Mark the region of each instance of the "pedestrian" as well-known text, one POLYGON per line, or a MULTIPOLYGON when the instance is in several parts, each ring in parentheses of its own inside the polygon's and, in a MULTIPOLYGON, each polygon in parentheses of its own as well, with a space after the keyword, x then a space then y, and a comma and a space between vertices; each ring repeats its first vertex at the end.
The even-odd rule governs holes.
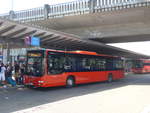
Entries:
POLYGON ((6 69, 5 74, 5 78, 7 81, 7 68, 9 67, 10 63, 8 62, 5 66, 6 69))
POLYGON ((12 79, 12 74, 13 68, 11 64, 9 64, 6 71, 7 81, 7 82, 13 86, 13 87, 16 86, 16 81, 12 79))
POLYGON ((19 84, 19 76, 20 78, 19 71, 20 67, 18 63, 16 62, 18 61, 15 61, 14 66, 15 75, 16 83, 19 84))
POLYGON ((25 70, 25 65, 23 64, 21 64, 20 69, 20 83, 23 84, 23 77, 25 70))
POLYGON ((6 69, 3 63, 1 63, 0 66, 0 81, 2 85, 4 85, 5 88, 5 73, 6 69))

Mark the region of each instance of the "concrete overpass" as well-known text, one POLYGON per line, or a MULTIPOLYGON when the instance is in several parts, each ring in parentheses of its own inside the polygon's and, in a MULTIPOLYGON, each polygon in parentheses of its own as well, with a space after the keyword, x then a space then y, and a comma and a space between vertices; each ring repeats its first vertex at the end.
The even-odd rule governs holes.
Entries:
POLYGON ((9 18, 15 21, 27 22, 25 23, 41 26, 45 28, 58 30, 66 33, 78 35, 80 38, 84 39, 88 39, 104 43, 111 43, 139 41, 150 41, 150 20, 150 1, 148 0, 80 0, 82 1, 78 1, 64 4, 52 5, 45 5, 44 7, 28 10, 16 12, 11 11, 10 14, 6 14, 2 15, 4 19, 5 18, 9 18))
POLYGON ((101 12, 97 12, 90 14, 81 15, 75 16, 70 16, 61 18, 49 19, 44 21, 40 21, 36 22, 37 21, 31 22, 34 24, 38 24, 37 25, 46 27, 72 34, 78 35, 84 39, 89 39, 105 43, 111 43, 126 42, 145 41, 150 41, 150 8, 148 7, 137 7, 139 8, 122 9, 124 10, 115 11, 101 12))
MULTIPOLYGON (((33 36, 40 37, 41 43, 41 47, 57 49, 64 50, 79 50, 94 51, 101 54, 107 54, 111 55, 124 57, 129 58, 135 58, 133 59, 140 58, 150 58, 150 56, 148 56, 140 54, 130 51, 126 50, 111 46, 106 45, 102 43, 99 43, 88 40, 84 40, 76 36, 61 32, 50 29, 49 30, 41 28, 35 26, 31 26, 24 24, 17 23, 12 21, 6 20, 0 18, 0 44, 6 45, 4 44, 8 43, 9 44, 9 48, 14 47, 26 47, 24 44, 24 38, 27 36, 33 36)), ((8 45, 6 48, 8 49, 8 45)))

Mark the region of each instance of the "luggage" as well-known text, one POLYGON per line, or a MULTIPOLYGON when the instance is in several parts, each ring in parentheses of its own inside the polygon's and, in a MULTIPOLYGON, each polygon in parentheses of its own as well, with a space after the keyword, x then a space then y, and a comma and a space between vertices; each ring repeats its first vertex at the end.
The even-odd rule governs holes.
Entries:
POLYGON ((11 78, 13 77, 8 77, 7 79, 8 83, 12 85, 12 86, 16 86, 16 81, 11 78))

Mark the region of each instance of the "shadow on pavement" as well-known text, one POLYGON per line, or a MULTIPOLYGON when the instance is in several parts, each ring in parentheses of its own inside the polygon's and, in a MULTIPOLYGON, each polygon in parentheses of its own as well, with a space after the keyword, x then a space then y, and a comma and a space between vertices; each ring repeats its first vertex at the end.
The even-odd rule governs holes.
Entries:
POLYGON ((44 104, 50 103, 73 97, 85 95, 94 93, 98 92, 102 92, 108 90, 123 87, 129 85, 150 85, 150 74, 143 75, 143 74, 141 75, 130 75, 126 76, 126 78, 112 82, 113 83, 102 82, 89 84, 79 85, 75 86, 77 87, 69 88, 61 87, 45 88, 41 88, 33 89, 25 88, 17 89, 19 88, 5 89, 0 90, 0 107, 1 113, 6 113, 13 112, 29 108, 37 106, 44 104))

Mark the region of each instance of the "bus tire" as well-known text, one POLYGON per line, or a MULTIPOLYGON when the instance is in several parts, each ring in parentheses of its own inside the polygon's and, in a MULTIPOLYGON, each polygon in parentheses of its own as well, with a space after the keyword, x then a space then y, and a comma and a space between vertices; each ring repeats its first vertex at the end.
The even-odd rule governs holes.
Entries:
POLYGON ((69 76, 66 81, 66 87, 69 88, 73 87, 75 84, 75 78, 73 76, 69 76))
POLYGON ((108 80, 107 79, 108 83, 111 83, 113 80, 113 76, 114 75, 110 74, 109 73, 108 80))

